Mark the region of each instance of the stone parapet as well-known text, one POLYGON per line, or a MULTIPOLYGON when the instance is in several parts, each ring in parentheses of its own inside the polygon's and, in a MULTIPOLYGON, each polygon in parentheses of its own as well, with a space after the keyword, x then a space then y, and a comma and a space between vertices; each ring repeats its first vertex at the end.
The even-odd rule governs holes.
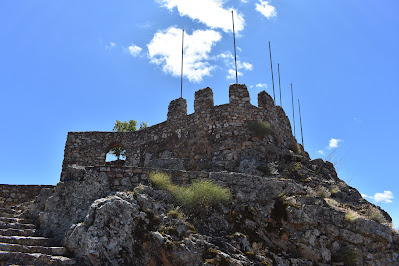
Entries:
POLYGON ((42 188, 54 188, 54 186, 48 185, 14 185, 0 184, 0 206, 2 208, 19 204, 29 201, 33 200, 40 192, 42 188))
POLYGON ((229 88, 229 103, 233 105, 245 106, 250 104, 250 98, 249 93, 245 84, 231 84, 229 88))
POLYGON ((211 88, 207 87, 207 88, 202 89, 195 92, 194 109, 195 112, 210 112, 211 110, 214 106, 213 92, 211 88))
POLYGON ((168 109, 167 119, 170 120, 176 120, 184 118, 186 115, 187 117, 187 103, 186 99, 182 98, 178 98, 170 102, 168 109))

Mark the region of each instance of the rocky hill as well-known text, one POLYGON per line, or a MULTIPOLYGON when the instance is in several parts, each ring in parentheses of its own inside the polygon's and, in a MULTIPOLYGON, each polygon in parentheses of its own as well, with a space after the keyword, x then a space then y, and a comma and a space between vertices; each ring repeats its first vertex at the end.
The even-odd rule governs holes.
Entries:
MULTIPOLYGON (((332 163, 318 159, 312 160, 291 134, 291 126, 283 110, 274 104, 270 96, 263 92, 258 95, 258 107, 251 106, 245 85, 233 84, 230 88, 230 104, 213 107, 213 96, 209 88, 196 92, 195 114, 187 115, 185 101, 182 97, 170 103, 167 121, 139 132, 128 133, 104 132, 69 133, 66 148, 61 180, 54 189, 44 188, 35 200, 21 205, 24 211, 19 217, 35 225, 38 234, 65 246, 65 255, 74 258, 37 260, 37 265, 74 263, 84 265, 399 265, 399 235, 392 227, 390 216, 380 208, 363 199, 357 190, 338 178, 332 163), (229 199, 189 208, 175 197, 191 184, 204 180, 230 191, 229 199), (105 163, 105 155, 109 149, 118 145, 126 148, 127 158, 123 165, 105 163), (170 177, 172 190, 151 181, 151 174, 160 172, 170 177)), ((0 260, 13 262, 10 256, 0 253, 0 260)), ((29 262, 19 259, 21 265, 29 262)))

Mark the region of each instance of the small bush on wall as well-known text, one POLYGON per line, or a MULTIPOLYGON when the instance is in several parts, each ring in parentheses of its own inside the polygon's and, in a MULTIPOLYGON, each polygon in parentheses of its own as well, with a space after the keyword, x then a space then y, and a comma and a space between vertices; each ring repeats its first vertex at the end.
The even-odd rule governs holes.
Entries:
POLYGON ((273 132, 272 131, 270 124, 267 122, 266 122, 259 120, 254 120, 256 121, 252 121, 249 125, 249 130, 256 136, 262 138, 266 136, 267 135, 269 135, 273 132))

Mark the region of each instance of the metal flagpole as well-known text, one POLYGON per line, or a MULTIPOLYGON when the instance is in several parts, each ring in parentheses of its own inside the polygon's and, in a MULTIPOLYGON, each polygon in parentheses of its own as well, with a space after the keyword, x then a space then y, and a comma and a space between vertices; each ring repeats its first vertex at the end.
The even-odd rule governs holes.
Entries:
POLYGON ((280 99, 280 105, 282 108, 282 103, 281 90, 281 86, 280 77, 279 62, 278 65, 278 70, 279 84, 280 99))
POLYGON ((233 30, 234 46, 235 62, 236 78, 236 84, 238 84, 238 80, 237 67, 236 52, 235 34, 234 25, 234 16, 233 11, 232 9, 232 14, 233 30))
POLYGON ((295 119, 294 112, 294 108, 293 93, 292 84, 291 82, 291 87, 292 101, 293 118, 293 124, 294 132, 294 136, 296 139, 295 126, 295 119))
POLYGON ((271 70, 272 80, 273 90, 273 94, 274 104, 275 102, 275 95, 274 82, 273 71, 272 62, 271 47, 270 40, 269 43, 269 50, 270 56, 271 70))
POLYGON ((304 147, 303 134, 302 128, 301 113, 300 102, 298 98, 299 113, 300 119, 301 132, 302 144, 303 148, 304 147))
POLYGON ((184 30, 183 28, 182 35, 182 55, 181 70, 181 97, 182 99, 182 95, 183 81, 183 64, 184 52, 183 54, 184 50, 184 30))

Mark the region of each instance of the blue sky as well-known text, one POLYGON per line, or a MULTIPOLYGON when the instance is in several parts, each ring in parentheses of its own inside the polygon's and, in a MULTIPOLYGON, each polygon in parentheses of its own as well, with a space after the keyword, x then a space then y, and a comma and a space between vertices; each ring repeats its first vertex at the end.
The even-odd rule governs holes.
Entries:
MULTIPOLYGON (((291 120, 290 83, 293 83, 295 102, 300 98, 301 103, 305 148, 313 158, 326 158, 333 152, 331 159, 336 164, 339 177, 358 190, 370 201, 379 205, 389 212, 398 227, 399 219, 398 137, 399 121, 397 107, 398 91, 399 29, 399 3, 395 0, 376 1, 366 0, 306 0, 274 0, 270 1, 252 0, 208 0, 88 1, 17 1, 5 0, 0 2, 0 101, 1 127, 0 183, 17 184, 56 184, 59 179, 67 131, 111 131, 116 119, 146 121, 151 125, 165 121, 169 102, 180 96, 180 46, 181 30, 185 28, 185 69, 183 97, 187 99, 189 113, 193 112, 194 91, 208 86, 213 89, 216 104, 228 103, 228 85, 234 82, 233 42, 231 28, 231 10, 235 9, 239 82, 248 85, 252 103, 256 104, 256 94, 263 89, 272 94, 270 67, 267 43, 271 41, 273 55, 275 86, 277 92, 277 62, 281 65, 282 105, 291 120)), ((296 128, 298 137, 299 123, 297 118, 296 128)))

